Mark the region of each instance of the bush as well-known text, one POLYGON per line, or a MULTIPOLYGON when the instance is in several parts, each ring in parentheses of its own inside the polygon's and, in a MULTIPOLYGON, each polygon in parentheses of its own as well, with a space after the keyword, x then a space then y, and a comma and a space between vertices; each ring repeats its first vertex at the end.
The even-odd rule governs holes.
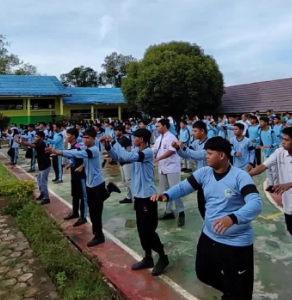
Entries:
POLYGON ((8 205, 3 209, 4 213, 14 216, 17 226, 24 234, 28 240, 31 247, 50 276, 57 287, 61 295, 63 300, 92 299, 120 299, 118 295, 112 294, 106 285, 100 272, 75 249, 62 232, 58 224, 49 217, 42 206, 37 205, 33 200, 32 196, 35 186, 34 182, 30 181, 19 181, 14 177, 0 164, 0 194, 8 197, 8 205))

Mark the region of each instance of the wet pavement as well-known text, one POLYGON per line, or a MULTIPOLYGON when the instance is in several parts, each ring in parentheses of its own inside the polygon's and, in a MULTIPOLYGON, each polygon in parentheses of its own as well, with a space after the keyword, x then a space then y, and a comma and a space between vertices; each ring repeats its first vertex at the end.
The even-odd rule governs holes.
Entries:
MULTIPOLYGON (((255 289, 254 300, 287 299, 292 299, 291 279, 292 269, 292 239, 288 235, 285 228, 284 217, 276 207, 272 205, 265 195, 262 188, 265 175, 255 176, 255 181, 263 200, 263 211, 260 217, 253 222, 255 233, 255 289)), ((186 211, 186 225, 182 228, 177 228, 176 220, 160 222, 158 232, 170 258, 171 264, 167 271, 166 275, 195 297, 201 300, 220 299, 220 293, 199 282, 195 274, 195 264, 196 244, 202 228, 202 220, 197 208, 196 195, 192 194, 184 199, 186 211)), ((140 245, 135 225, 135 216, 132 204, 121 205, 117 202, 125 197, 125 190, 120 181, 120 176, 118 168, 107 165, 104 171, 104 177, 106 181, 113 181, 118 184, 122 191, 121 195, 115 194, 105 202, 103 220, 105 229, 138 254, 143 255, 140 245)), ((64 184, 55 185, 50 181, 55 178, 51 171, 49 187, 58 195, 71 203, 70 188, 70 176, 67 170, 64 175, 64 184)), ((26 170, 29 170, 29 161, 24 159, 24 151, 20 150, 18 164, 26 170)), ((159 208, 161 215, 164 210, 164 204, 160 204, 159 208)), ((3 148, 2 152, 5 156, 8 149, 3 148)), ((188 176, 182 173, 182 179, 188 176)), ((158 184, 156 175, 156 186, 158 184)))

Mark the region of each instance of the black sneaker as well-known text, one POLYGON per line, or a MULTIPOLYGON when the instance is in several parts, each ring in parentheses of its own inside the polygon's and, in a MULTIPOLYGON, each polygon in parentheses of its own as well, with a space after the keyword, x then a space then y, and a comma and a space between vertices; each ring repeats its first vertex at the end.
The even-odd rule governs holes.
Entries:
POLYGON ((158 261, 151 273, 152 273, 153 276, 158 276, 162 274, 163 274, 163 273, 165 269, 169 264, 168 256, 166 255, 159 257, 158 261))
POLYGON ((125 198, 125 199, 118 202, 121 204, 129 204, 133 203, 132 199, 125 198))
POLYGON ((42 201, 41 199, 40 205, 43 205, 50 204, 50 199, 43 199, 42 201))
POLYGON ((187 169, 183 172, 186 173, 192 173, 192 169, 187 169))
POLYGON ((30 173, 34 173, 36 171, 31 169, 26 172, 30 173))
POLYGON ((179 216, 177 222, 177 226, 179 227, 183 227, 185 224, 185 214, 186 213, 183 212, 179 213, 179 216))
POLYGON ((54 182, 58 181, 58 179, 53 179, 52 182, 54 182))
POLYGON ((273 192, 273 188, 275 188, 273 186, 269 186, 265 191, 269 192, 273 192))
POLYGON ((143 258, 143 260, 132 265, 131 268, 132 270, 136 271, 145 269, 149 269, 154 267, 154 262, 152 257, 145 257, 147 258, 143 258))
POLYGON ((79 218, 79 215, 72 214, 74 213, 72 211, 70 214, 65 217, 64 216, 64 220, 67 220, 79 218))
POLYGON ((96 246, 105 242, 105 240, 104 236, 94 236, 94 237, 91 241, 87 243, 87 247, 92 247, 96 246))
POLYGON ((173 212, 171 213, 166 213, 165 211, 164 215, 159 218, 159 220, 171 220, 176 218, 174 213, 173 212))
POLYGON ((36 198, 36 202, 37 201, 43 200, 44 196, 44 194, 40 194, 39 197, 36 198))
POLYGON ((182 168, 181 171, 182 172, 186 171, 188 169, 186 168, 182 168))
POLYGON ((53 182, 55 183, 53 184, 59 184, 63 183, 63 180, 58 180, 53 182))
POLYGON ((73 227, 77 227, 82 225, 86 223, 87 223, 87 219, 80 218, 77 220, 78 221, 74 223, 73 226, 73 227))
POLYGON ((111 182, 109 182, 107 186, 108 193, 111 194, 112 192, 121 193, 121 192, 117 185, 111 182))
POLYGON ((112 165, 116 165, 119 164, 115 161, 113 161, 109 164, 112 165))

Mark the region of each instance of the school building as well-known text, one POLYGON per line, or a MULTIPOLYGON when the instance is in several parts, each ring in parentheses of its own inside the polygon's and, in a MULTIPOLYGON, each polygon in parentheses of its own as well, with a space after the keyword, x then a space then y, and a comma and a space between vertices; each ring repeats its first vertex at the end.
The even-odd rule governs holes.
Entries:
POLYGON ((70 119, 74 118, 93 119, 109 118, 122 119, 124 112, 127 113, 126 104, 121 89, 115 88, 67 88, 54 76, 27 76, 5 75, 0 75, 0 113, 11 118, 11 123, 21 124, 36 123, 41 121, 50 122, 57 119, 64 118, 70 119))

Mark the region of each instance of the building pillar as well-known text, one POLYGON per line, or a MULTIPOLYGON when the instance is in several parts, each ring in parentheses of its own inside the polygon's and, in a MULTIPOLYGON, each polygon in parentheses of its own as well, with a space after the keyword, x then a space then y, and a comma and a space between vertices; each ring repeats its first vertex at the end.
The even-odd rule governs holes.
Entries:
POLYGON ((121 120, 122 118, 122 108, 120 104, 118 107, 118 119, 121 120))
POLYGON ((60 101, 60 116, 63 116, 64 112, 63 114, 63 100, 61 96, 60 101))
POLYGON ((91 105, 91 120, 95 121, 94 120, 95 118, 94 117, 94 105, 91 105))
POLYGON ((28 123, 32 122, 31 121, 31 106, 30 108, 31 104, 30 99, 29 97, 26 102, 27 106, 27 115, 28 123))

